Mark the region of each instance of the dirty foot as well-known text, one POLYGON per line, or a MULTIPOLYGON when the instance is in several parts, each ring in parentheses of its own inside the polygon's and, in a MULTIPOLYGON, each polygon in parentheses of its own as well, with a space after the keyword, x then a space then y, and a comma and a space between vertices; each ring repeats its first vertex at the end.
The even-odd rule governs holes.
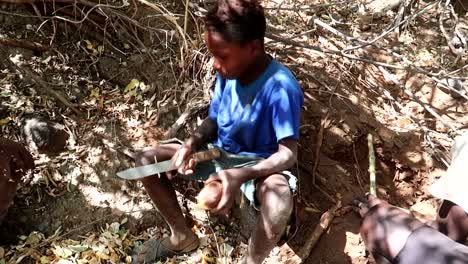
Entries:
POLYGON ((132 264, 143 263, 150 263, 156 260, 161 260, 172 257, 176 255, 181 255, 189 253, 196 250, 199 245, 199 239, 195 236, 194 238, 192 237, 186 241, 181 242, 181 246, 175 247, 170 244, 170 238, 164 238, 160 240, 156 239, 151 239, 145 242, 142 246, 135 250, 132 256, 132 264))

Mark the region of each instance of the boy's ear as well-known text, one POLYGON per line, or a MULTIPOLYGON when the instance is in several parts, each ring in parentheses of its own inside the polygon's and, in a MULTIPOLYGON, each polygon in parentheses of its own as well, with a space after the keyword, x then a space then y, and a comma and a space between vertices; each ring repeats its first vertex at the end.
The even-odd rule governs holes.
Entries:
POLYGON ((252 55, 256 55, 262 52, 263 46, 260 40, 253 40, 248 44, 252 55))

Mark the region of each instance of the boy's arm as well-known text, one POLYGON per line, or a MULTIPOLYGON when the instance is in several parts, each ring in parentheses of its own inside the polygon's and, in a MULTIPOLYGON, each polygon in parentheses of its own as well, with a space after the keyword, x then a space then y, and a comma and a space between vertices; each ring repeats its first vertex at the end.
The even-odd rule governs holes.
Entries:
POLYGON ((206 117, 201 124, 189 138, 185 143, 185 145, 190 147, 194 150, 198 149, 200 147, 210 139, 214 137, 216 135, 217 131, 217 126, 216 122, 209 117, 206 117))
POLYGON ((297 159, 297 150, 298 148, 296 139, 288 138, 280 141, 278 151, 276 152, 266 159, 251 167, 245 167, 245 175, 242 180, 244 182, 252 179, 264 177, 289 169, 296 163, 297 159))
POLYGON ((231 206, 234 200, 234 195, 243 183, 249 180, 267 176, 287 170, 293 166, 297 159, 297 140, 292 138, 288 138, 280 141, 278 151, 276 152, 266 159, 251 167, 234 168, 221 171, 214 175, 211 175, 206 184, 210 182, 219 180, 222 182, 223 190, 222 196, 217 208, 210 211, 217 213, 226 213, 231 206))
POLYGON ((278 151, 273 154, 269 157, 250 167, 246 167, 227 169, 220 172, 216 175, 210 177, 207 181, 208 182, 216 180, 220 180, 224 183, 230 182, 234 190, 243 183, 253 179, 264 177, 290 169, 294 165, 297 160, 297 139, 289 138, 280 141, 278 151))
MULTIPOLYGON (((216 135, 217 131, 217 123, 208 116, 189 138, 184 144, 175 154, 173 158, 174 164, 178 169, 179 173, 186 174, 192 174, 194 169, 196 165, 194 159, 190 159, 190 155, 194 153, 198 148, 216 135), (186 164, 183 166, 181 165, 186 164)), ((171 178, 171 176, 168 177, 171 178)))

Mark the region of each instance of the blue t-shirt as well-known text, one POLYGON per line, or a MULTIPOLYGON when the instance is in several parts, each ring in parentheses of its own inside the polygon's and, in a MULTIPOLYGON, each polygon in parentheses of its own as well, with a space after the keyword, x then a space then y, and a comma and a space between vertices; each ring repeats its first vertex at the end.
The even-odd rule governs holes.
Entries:
POLYGON ((304 99, 298 82, 288 68, 273 59, 265 71, 253 82, 246 86, 242 86, 238 80, 232 79, 225 79, 219 76, 216 81, 214 93, 209 110, 209 117, 218 124, 218 132, 214 144, 229 152, 236 154, 251 155, 267 158, 278 150, 278 144, 280 140, 288 138, 299 139, 300 112, 304 99))

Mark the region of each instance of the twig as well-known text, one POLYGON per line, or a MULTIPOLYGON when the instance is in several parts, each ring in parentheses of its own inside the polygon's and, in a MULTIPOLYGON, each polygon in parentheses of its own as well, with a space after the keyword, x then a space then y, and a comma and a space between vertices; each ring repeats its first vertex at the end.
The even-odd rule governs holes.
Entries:
POLYGON ((452 53, 457 56, 457 57, 454 63, 455 63, 460 59, 463 54, 463 51, 461 51, 461 52, 456 49, 451 42, 451 40, 448 34, 445 29, 444 25, 443 24, 443 11, 445 10, 442 10, 439 16, 439 27, 442 33, 442 34, 446 40, 448 46, 452 53))
POLYGON ((370 184, 370 194, 376 196, 376 182, 375 163, 375 157, 373 145, 373 138, 372 134, 368 134, 368 139, 369 159, 369 164, 370 184))
POLYGON ((320 129, 318 134, 317 143, 315 154, 315 162, 312 171, 312 182, 315 186, 316 182, 316 172, 320 158, 320 150, 322 145, 323 139, 323 135, 324 131, 328 126, 327 121, 328 123, 329 112, 328 108, 327 111, 324 117, 321 121, 321 124, 320 129))
POLYGON ((130 159, 135 159, 135 150, 129 148, 121 145, 118 146, 110 140, 103 135, 102 135, 95 133, 96 136, 99 137, 101 141, 108 149, 117 151, 118 152, 124 155, 130 159))
POLYGON ((263 9, 268 10, 275 10, 294 11, 306 11, 312 9, 316 9, 326 7, 343 4, 345 2, 338 2, 334 3, 325 4, 315 5, 310 5, 294 7, 287 6, 285 7, 266 7, 263 9))
MULTIPOLYGON (((435 81, 436 83, 442 87, 451 91, 455 93, 459 96, 467 100, 468 100, 468 96, 459 90, 458 90, 453 87, 449 85, 448 86, 448 82, 444 82, 444 81, 439 79, 435 77, 431 77, 431 79, 435 81)), ((446 80, 448 80, 447 78, 446 80)))
POLYGON ((148 6, 162 14, 164 14, 163 17, 173 25, 179 33, 181 38, 183 41, 183 45, 181 49, 181 59, 183 62, 184 56, 184 50, 188 52, 187 36, 184 31, 180 26, 178 23, 176 18, 168 11, 163 8, 165 7, 160 7, 153 3, 149 2, 146 0, 137 0, 140 2, 148 6))
POLYGON ((164 135, 164 138, 167 139, 175 137, 180 128, 186 124, 187 120, 188 116, 189 118, 190 109, 187 109, 176 121, 171 127, 164 135))
POLYGON ((344 49, 343 51, 345 52, 353 50, 362 48, 373 44, 384 37, 390 33, 395 29, 405 23, 409 20, 414 18, 420 15, 435 4, 438 2, 436 1, 433 2, 428 4, 422 8, 418 11, 412 14, 402 21, 398 22, 400 23, 395 23, 392 27, 380 34, 380 35, 369 41, 359 41, 363 44, 360 45, 344 49))
POLYGON ((39 9, 37 7, 35 3, 31 3, 31 5, 33 8, 36 14, 41 21, 44 21, 44 18, 43 18, 41 13, 39 9))
POLYGON ((42 26, 49 20, 53 18, 59 19, 70 23, 79 24, 83 23, 88 17, 94 9, 106 7, 118 8, 118 7, 102 4, 94 4, 86 13, 81 20, 74 20, 59 16, 55 16, 55 15, 51 17, 47 20, 42 23, 41 24, 38 28, 37 31, 39 31, 42 26))
POLYGON ((44 52, 50 49, 50 47, 42 45, 42 44, 30 41, 15 39, 9 39, 0 37, 0 45, 11 46, 15 47, 24 48, 32 50, 44 52))
POLYGON ((358 161, 355 148, 355 144, 353 142, 353 155, 355 159, 357 172, 356 174, 356 178, 362 192, 365 193, 364 189, 362 185, 360 177, 361 177, 361 170, 360 170, 358 161))
MULTIPOLYGON (((376 65, 381 66, 388 68, 401 69, 410 70, 433 77, 439 77, 442 73, 437 73, 429 72, 415 65, 416 64, 403 56, 390 49, 381 47, 373 43, 367 42, 363 40, 351 37, 335 29, 329 25, 322 21, 317 19, 313 21, 318 25, 321 26, 325 29, 338 36, 348 41, 355 41, 364 44, 359 47, 364 47, 368 44, 376 48, 384 51, 396 57, 401 60, 406 66, 401 66, 393 65, 361 58, 352 56, 345 52, 352 49, 335 50, 337 51, 321 49, 321 53, 330 53, 342 56, 350 59, 357 60, 376 65)), ((450 76, 445 76, 456 79, 467 79, 463 77, 450 76)), ((304 48, 310 48, 305 44, 304 48)), ((292 44, 291 41, 288 42, 292 44)))
POLYGON ((183 30, 185 36, 187 32, 188 15, 189 5, 189 0, 185 0, 185 6, 184 21, 184 25, 183 30))
POLYGON ((69 102, 70 101, 56 91, 52 89, 47 86, 45 81, 44 81, 38 76, 31 71, 25 66, 20 67, 9 59, 7 53, 4 48, 0 46, 0 53, 2 60, 6 62, 13 69, 28 77, 38 85, 34 86, 37 91, 41 93, 41 91, 55 98, 65 106, 69 108, 76 113, 78 117, 84 116, 78 109, 74 107, 74 105, 69 102), (39 86, 42 90, 38 90, 39 86))
MULTIPOLYGON (((335 203, 336 203, 336 200, 329 194, 324 190, 317 184, 312 184, 314 188, 315 188, 321 192, 330 202, 335 203)), ((306 167, 303 164, 299 163, 298 166, 301 169, 311 176, 312 176, 312 172, 306 167)), ((319 180, 322 178, 318 177, 319 180)), ((317 174, 317 176, 321 176, 319 175, 317 174)))
POLYGON ((328 228, 332 222, 335 216, 335 212, 340 208, 341 208, 341 201, 338 201, 335 205, 335 206, 330 209, 321 216, 319 224, 316 227, 312 233, 306 240, 306 241, 304 245, 299 251, 298 256, 304 261, 307 259, 310 254, 311 251, 315 246, 319 240, 324 231, 328 229, 328 228))
POLYGON ((415 96, 415 94, 410 91, 400 84, 396 77, 392 74, 382 67, 378 67, 378 68, 382 73, 384 76, 390 80, 396 85, 406 94, 412 98, 413 100, 419 104, 424 107, 424 109, 437 119, 443 124, 449 128, 453 131, 458 134, 459 133, 456 128, 444 121, 440 115, 434 110, 415 96))
POLYGON ((448 77, 456 79, 467 79, 465 78, 450 77, 451 75, 463 70, 468 68, 468 64, 463 65, 465 66, 460 67, 460 68, 448 73, 447 75, 440 76, 443 77, 448 77))
POLYGON ((293 249, 286 243, 281 246, 280 251, 280 255, 285 255, 284 257, 279 259, 272 258, 266 263, 269 264, 277 263, 279 262, 289 264, 300 264, 306 261, 310 254, 312 250, 316 245, 320 238, 323 233, 328 229, 341 206, 341 201, 337 201, 334 206, 327 211, 323 213, 318 224, 316 226, 312 233, 310 233, 305 241, 304 245, 298 250, 293 249))
POLYGON ((354 60, 365 62, 371 64, 388 68, 404 70, 409 68, 408 67, 400 66, 367 59, 362 58, 350 55, 337 50, 324 49, 317 46, 314 46, 303 43, 298 42, 281 37, 270 33, 266 33, 266 37, 276 41, 284 43, 292 46, 304 48, 318 52, 322 54, 331 54, 336 55, 354 60))
MULTIPOLYGON (((332 33, 339 36, 347 41, 358 41, 358 39, 353 37, 351 37, 337 30, 319 19, 314 19, 313 21, 315 26, 316 25, 320 26, 325 29, 326 29, 332 33)), ((346 52, 347 50, 348 49, 344 49, 343 52, 346 52)))

